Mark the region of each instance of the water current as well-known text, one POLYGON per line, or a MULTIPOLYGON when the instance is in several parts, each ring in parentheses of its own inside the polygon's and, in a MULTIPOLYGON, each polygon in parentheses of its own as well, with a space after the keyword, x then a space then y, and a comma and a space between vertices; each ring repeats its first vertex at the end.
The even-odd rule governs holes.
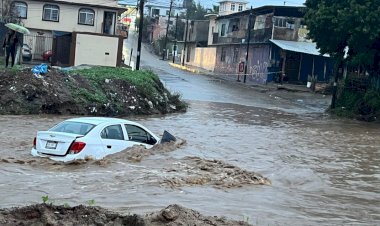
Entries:
POLYGON ((159 209, 169 204, 176 203, 195 209, 207 215, 217 215, 239 220, 249 219, 251 223, 262 225, 377 225, 380 221, 380 139, 380 129, 378 125, 346 120, 338 120, 324 114, 295 114, 282 111, 233 104, 197 101, 190 101, 190 108, 187 113, 164 116, 128 118, 141 122, 159 135, 166 129, 185 141, 175 147, 167 147, 168 151, 159 151, 146 156, 140 161, 130 161, 123 154, 111 157, 102 162, 92 162, 64 165, 30 157, 29 152, 33 138, 37 130, 46 129, 68 117, 36 116, 0 116, 0 141, 1 147, 0 178, 2 182, 0 186, 1 207, 9 207, 41 202, 41 196, 48 195, 55 203, 84 204, 90 200, 95 200, 96 204, 123 212, 134 212, 141 213, 159 209), (261 174, 271 180, 271 185, 244 185, 230 188, 215 185, 190 183, 175 187, 169 186, 164 182, 175 177, 195 176, 180 170, 173 173, 172 169, 179 165, 190 165, 194 163, 185 159, 194 156, 208 160, 220 160, 245 170, 261 174))

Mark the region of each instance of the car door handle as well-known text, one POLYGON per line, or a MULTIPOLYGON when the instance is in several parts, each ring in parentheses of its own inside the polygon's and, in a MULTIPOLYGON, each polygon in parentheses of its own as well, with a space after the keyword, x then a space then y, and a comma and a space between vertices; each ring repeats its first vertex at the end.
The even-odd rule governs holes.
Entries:
POLYGON ((107 148, 110 149, 113 147, 111 145, 107 145, 107 148))

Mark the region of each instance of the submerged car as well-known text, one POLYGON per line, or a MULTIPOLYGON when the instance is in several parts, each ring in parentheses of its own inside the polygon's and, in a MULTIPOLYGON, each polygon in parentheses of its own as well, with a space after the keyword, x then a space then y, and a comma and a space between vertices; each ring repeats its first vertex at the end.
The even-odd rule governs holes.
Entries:
POLYGON ((173 136, 165 131, 163 139, 160 139, 148 129, 138 123, 122 119, 99 117, 84 117, 80 118, 75 118, 66 120, 53 127, 47 131, 39 131, 33 142, 33 148, 31 151, 32 156, 48 157, 53 160, 66 162, 90 157, 94 159, 101 159, 108 155, 122 151, 135 145, 142 145, 149 149, 162 141, 166 141, 176 140, 173 136))

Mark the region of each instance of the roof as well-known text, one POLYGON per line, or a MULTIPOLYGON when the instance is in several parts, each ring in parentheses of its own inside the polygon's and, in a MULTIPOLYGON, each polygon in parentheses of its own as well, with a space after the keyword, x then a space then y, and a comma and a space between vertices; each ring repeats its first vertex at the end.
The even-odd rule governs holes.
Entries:
MULTIPOLYGON (((162 8, 168 8, 169 10, 170 6, 169 5, 165 5, 156 3, 147 3, 146 2, 145 7, 149 8, 153 7, 162 8)), ((177 9, 184 9, 182 10, 186 9, 181 6, 183 5, 177 5, 179 6, 173 5, 172 8, 177 9)))
POLYGON ((309 42, 298 42, 294 41, 276 40, 272 40, 271 38, 270 42, 271 42, 281 48, 281 49, 290 51, 295 52, 303 53, 313 55, 328 57, 331 57, 327 54, 321 55, 320 51, 317 49, 316 44, 317 43, 309 42))
POLYGON ((97 125, 108 122, 116 123, 120 123, 137 124, 134 122, 122 119, 115 118, 99 117, 78 117, 80 118, 75 118, 69 119, 66 121, 80 122, 87 123, 95 125, 97 125))
POLYGON ((32 0, 30 1, 34 1, 46 3, 53 3, 60 4, 73 5, 84 6, 100 8, 109 9, 113 10, 122 11, 126 9, 121 7, 118 6, 116 1, 106 0, 101 1, 103 2, 97 2, 91 3, 91 1, 86 1, 82 2, 75 0, 43 0, 45 1, 39 0, 32 0))
POLYGON ((246 3, 247 5, 248 1, 242 0, 221 0, 217 2, 220 3, 227 2, 242 3, 246 3))
MULTIPOLYGON (((294 17, 298 17, 300 18, 304 17, 306 7, 302 6, 279 6, 268 5, 260 7, 254 8, 252 10, 253 15, 262 15, 272 13, 276 16, 294 17)), ((217 21, 219 19, 225 19, 243 16, 249 15, 251 10, 250 9, 239 12, 230 14, 217 17, 217 21)))

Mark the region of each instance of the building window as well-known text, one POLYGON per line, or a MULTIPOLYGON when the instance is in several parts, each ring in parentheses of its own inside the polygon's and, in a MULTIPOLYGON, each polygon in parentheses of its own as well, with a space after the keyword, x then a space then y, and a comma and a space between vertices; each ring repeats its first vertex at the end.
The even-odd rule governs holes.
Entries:
POLYGON ((235 4, 232 3, 231 6, 231 11, 235 11, 235 4))
POLYGON ((153 9, 152 12, 152 16, 159 16, 160 14, 160 9, 153 9))
POLYGON ((221 56, 220 60, 222 61, 220 62, 225 62, 226 58, 226 48, 224 47, 222 47, 221 56))
POLYGON ((285 18, 275 18, 274 22, 274 26, 277 27, 286 27, 286 22, 285 18))
POLYGON ((239 48, 237 47, 234 48, 233 59, 233 63, 237 63, 239 59, 239 48))
POLYGON ((94 10, 85 8, 83 8, 79 10, 78 20, 78 24, 87 25, 89 25, 94 26, 94 22, 95 14, 94 10))
POLYGON ((15 16, 19 18, 26 19, 27 17, 27 4, 25 2, 15 1, 13 2, 12 3, 12 10, 15 16))
POLYGON ((243 4, 239 4, 238 7, 238 11, 240 11, 238 12, 243 11, 243 4))
POLYGON ((166 15, 168 16, 170 12, 169 10, 166 10, 166 15))
POLYGON ((222 24, 221 29, 221 36, 225 36, 225 32, 226 26, 225 24, 222 24))
POLYGON ((58 22, 59 20, 59 7, 56 5, 50 5, 46 4, 48 5, 44 5, 43 10, 43 20, 49 21, 53 21, 58 22))

